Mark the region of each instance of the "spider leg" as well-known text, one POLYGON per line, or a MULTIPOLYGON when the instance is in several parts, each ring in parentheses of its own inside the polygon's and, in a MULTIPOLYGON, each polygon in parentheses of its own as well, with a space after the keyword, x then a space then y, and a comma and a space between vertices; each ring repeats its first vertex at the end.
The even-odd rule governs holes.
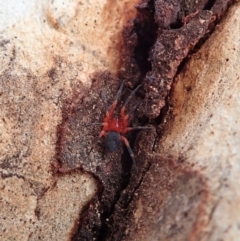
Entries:
POLYGON ((81 125, 79 126, 83 127, 94 126, 103 126, 103 128, 105 128, 109 125, 108 124, 107 122, 100 123, 96 122, 98 123, 92 123, 81 125))
POLYGON ((89 156, 90 154, 91 153, 94 146, 96 146, 97 143, 99 139, 105 136, 106 136, 107 133, 103 130, 102 130, 99 135, 98 137, 94 138, 91 149, 90 150, 88 153, 89 156))
POLYGON ((142 100, 138 102, 132 109, 129 113, 128 115, 131 115, 136 109, 143 101, 144 100, 142 100))
POLYGON ((112 116, 117 104, 122 92, 124 84, 124 81, 123 81, 116 95, 115 99, 113 103, 110 107, 106 114, 107 117, 111 117, 112 116))
MULTIPOLYGON (((125 114, 126 108, 126 106, 129 102, 132 97, 137 91, 140 87, 142 85, 138 85, 132 92, 127 99, 122 107, 120 112, 121 118, 123 122, 123 125, 126 126, 127 126, 129 114, 125 114)), ((142 101, 141 101, 137 103, 138 104, 134 106, 134 108, 138 106, 142 101)))
POLYGON ((119 89, 115 98, 115 99, 117 102, 120 97, 124 86, 124 81, 123 81, 119 89))
POLYGON ((130 155, 132 159, 134 167, 136 168, 136 163, 135 159, 134 154, 130 146, 128 141, 124 136, 120 136, 121 139, 124 143, 127 148, 130 155))
POLYGON ((148 129, 153 129, 151 127, 147 126, 137 126, 133 127, 128 127, 126 128, 128 132, 129 131, 135 130, 148 129))
POLYGON ((98 138, 100 138, 105 137, 107 133, 105 132, 107 131, 102 130, 100 133, 98 138))
POLYGON ((91 123, 83 125, 79 125, 82 126, 89 126, 94 125, 101 126, 105 126, 108 124, 106 123, 100 123, 96 122, 98 123, 91 123))
POLYGON ((104 90, 103 92, 102 90, 101 95, 104 105, 106 113, 108 109, 108 106, 106 96, 104 90))
POLYGON ((142 85, 138 85, 131 93, 126 100, 123 106, 125 109, 127 105, 132 97, 137 91, 141 86, 142 85))

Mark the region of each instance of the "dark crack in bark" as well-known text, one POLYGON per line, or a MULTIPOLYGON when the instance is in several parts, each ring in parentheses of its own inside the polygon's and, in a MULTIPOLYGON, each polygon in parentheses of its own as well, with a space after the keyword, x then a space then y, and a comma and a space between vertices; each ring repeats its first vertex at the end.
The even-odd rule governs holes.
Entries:
MULTIPOLYGON (((166 105, 173 81, 181 66, 192 51, 199 47, 225 13, 232 1, 210 1, 204 0, 198 1, 156 0, 143 0, 137 6, 138 14, 136 18, 128 23, 123 32, 122 67, 119 74, 121 81, 107 72, 95 75, 91 89, 85 89, 84 93, 76 93, 73 97, 66 101, 63 110, 63 121, 59 128, 57 158, 61 165, 60 172, 71 171, 79 168, 94 175, 99 181, 99 192, 80 215, 78 227, 71 240, 99 240, 157 240, 161 239, 188 240, 199 240, 203 235, 201 229, 206 224, 200 219, 205 212, 204 207, 208 199, 208 190, 202 177, 185 166, 183 161, 172 157, 164 157, 157 155, 153 151, 157 136, 155 128, 137 133, 129 136, 131 146, 135 146, 134 151, 137 161, 137 169, 131 168, 131 160, 124 148, 110 155, 105 151, 101 141, 95 142, 101 128, 87 124, 102 121, 105 114, 104 105, 101 99, 101 92, 104 91, 110 105, 122 80, 126 80, 124 84, 132 89, 141 82, 143 87, 133 99, 130 108, 134 106, 140 99, 145 101, 134 114, 132 121, 138 124, 149 123, 156 125, 161 124, 168 109, 163 110, 165 114, 161 116, 161 112, 166 105), (175 221, 176 214, 183 220, 182 224, 175 221)), ((54 79, 56 74, 54 69, 49 72, 49 77, 54 79)), ((126 88, 123 97, 128 94, 126 88)))

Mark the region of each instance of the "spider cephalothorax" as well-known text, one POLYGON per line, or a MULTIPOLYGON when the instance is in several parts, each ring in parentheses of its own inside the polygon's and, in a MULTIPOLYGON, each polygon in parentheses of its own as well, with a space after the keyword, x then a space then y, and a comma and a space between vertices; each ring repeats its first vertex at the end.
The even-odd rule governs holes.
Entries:
MULTIPOLYGON (((116 108, 119 99, 121 95, 124 84, 125 83, 122 83, 118 91, 114 101, 110 107, 106 110, 106 114, 103 123, 99 123, 103 126, 102 130, 99 135, 99 138, 105 137, 105 145, 107 149, 111 152, 115 151, 119 148, 121 141, 125 144, 132 159, 135 165, 135 160, 133 152, 126 137, 124 136, 128 131, 140 129, 146 129, 149 127, 136 126, 138 127, 129 127, 129 125, 128 120, 129 116, 126 112, 126 106, 128 103, 130 99, 136 92, 139 89, 140 85, 135 89, 134 89, 125 102, 121 108, 120 112, 120 116, 118 118, 114 116, 114 112, 116 108)), ((106 102, 104 106, 107 106, 106 102)))

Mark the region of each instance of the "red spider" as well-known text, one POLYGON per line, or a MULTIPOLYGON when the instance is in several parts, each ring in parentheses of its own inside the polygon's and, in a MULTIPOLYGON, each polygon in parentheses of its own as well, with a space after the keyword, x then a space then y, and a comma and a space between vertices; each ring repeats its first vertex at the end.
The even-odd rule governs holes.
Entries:
POLYGON ((123 82, 120 87, 118 91, 114 101, 111 106, 107 109, 107 106, 105 98, 103 98, 106 109, 106 115, 103 121, 103 123, 92 123, 100 125, 99 124, 103 126, 102 130, 99 135, 99 138, 105 137, 105 145, 108 151, 112 152, 116 151, 119 147, 120 146, 120 142, 123 141, 126 146, 131 157, 133 161, 134 165, 136 165, 136 164, 133 152, 126 137, 122 136, 128 132, 128 131, 140 129, 149 129, 149 127, 138 126, 136 127, 129 127, 128 122, 129 115, 125 113, 126 109, 126 106, 131 98, 136 92, 139 89, 140 85, 135 89, 134 89, 125 102, 120 111, 120 118, 115 117, 114 114, 115 109, 117 105, 119 99, 121 95, 124 84, 124 82, 123 82))

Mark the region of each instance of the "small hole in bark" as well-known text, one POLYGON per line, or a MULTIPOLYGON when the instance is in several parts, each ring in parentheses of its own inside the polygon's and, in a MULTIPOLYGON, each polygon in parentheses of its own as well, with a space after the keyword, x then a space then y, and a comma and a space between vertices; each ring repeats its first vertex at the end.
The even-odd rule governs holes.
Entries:
POLYGON ((204 10, 211 10, 211 9, 214 5, 216 1, 217 0, 209 0, 206 5, 205 4, 204 10))

